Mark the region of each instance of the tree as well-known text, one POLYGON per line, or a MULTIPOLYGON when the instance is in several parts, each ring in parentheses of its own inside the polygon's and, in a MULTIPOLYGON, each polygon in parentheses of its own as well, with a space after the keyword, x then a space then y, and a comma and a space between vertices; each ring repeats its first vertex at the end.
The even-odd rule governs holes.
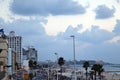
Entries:
POLYGON ((65 61, 63 57, 61 57, 58 59, 58 63, 61 69, 61 77, 62 75, 62 66, 64 65, 65 61))
POLYGON ((88 61, 85 61, 83 64, 83 68, 85 68, 86 72, 86 80, 87 80, 87 75, 88 77, 87 73, 88 75, 88 67, 90 67, 90 65, 88 61))
POLYGON ((36 68, 37 66, 37 61, 34 61, 33 64, 34 66, 32 67, 36 68))
POLYGON ((96 76, 98 72, 98 74, 100 79, 101 80, 101 73, 104 71, 103 66, 102 64, 95 64, 92 66, 92 70, 94 70, 95 76, 95 80, 96 80, 96 76))
POLYGON ((98 65, 96 64, 94 64, 91 69, 94 71, 94 77, 95 75, 94 80, 96 80, 96 77, 98 69, 98 65))
POLYGON ((89 74, 91 79, 93 80, 94 71, 90 71, 89 74))
POLYGON ((34 77, 33 73, 29 73, 29 80, 32 80, 33 76, 34 77))
POLYGON ((33 67, 33 61, 31 60, 29 60, 29 68, 32 69, 33 67))
POLYGON ((104 71, 103 66, 104 65, 98 64, 98 73, 100 80, 101 80, 101 73, 104 71))

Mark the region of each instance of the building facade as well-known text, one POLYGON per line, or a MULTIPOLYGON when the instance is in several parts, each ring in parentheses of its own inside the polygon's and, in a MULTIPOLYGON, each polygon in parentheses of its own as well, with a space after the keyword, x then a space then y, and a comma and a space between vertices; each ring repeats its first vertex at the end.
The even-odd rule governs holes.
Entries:
POLYGON ((35 48, 31 47, 30 46, 27 50, 23 49, 23 58, 24 60, 28 60, 37 61, 37 50, 35 48))
POLYGON ((10 47, 13 52, 16 52, 17 56, 16 57, 17 60, 16 60, 19 66, 20 67, 21 67, 22 61, 22 37, 20 36, 16 36, 14 31, 11 31, 7 37, 8 41, 8 42, 9 49, 10 47))
POLYGON ((8 66, 9 68, 8 61, 8 42, 6 38, 6 34, 5 36, 3 29, 0 29, 0 34, 1 32, 0 39, 0 80, 7 80, 8 72, 8 66))
POLYGON ((17 53, 12 50, 9 48, 8 53, 8 65, 10 65, 12 66, 8 68, 9 73, 8 71, 9 75, 12 75, 15 71, 16 73, 17 69, 18 65, 16 64, 17 60, 16 62, 17 58, 17 53))
POLYGON ((8 43, 6 39, 0 38, 0 71, 3 71, 3 67, 7 65, 8 65, 8 43))

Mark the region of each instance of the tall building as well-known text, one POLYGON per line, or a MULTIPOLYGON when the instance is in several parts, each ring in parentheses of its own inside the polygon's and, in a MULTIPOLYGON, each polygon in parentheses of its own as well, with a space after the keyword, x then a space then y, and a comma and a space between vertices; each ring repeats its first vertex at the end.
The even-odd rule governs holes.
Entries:
POLYGON ((8 74, 11 75, 15 72, 17 71, 18 66, 16 62, 17 62, 16 59, 17 53, 13 51, 9 48, 8 53, 8 65, 10 65, 12 66, 8 68, 8 74))
POLYGON ((37 50, 35 48, 31 47, 29 47, 28 50, 23 49, 23 58, 24 60, 28 60, 37 61, 37 50))
POLYGON ((8 65, 8 43, 6 39, 0 38, 0 71, 4 70, 3 69, 3 66, 8 65))
POLYGON ((29 68, 29 60, 32 60, 34 62, 38 62, 37 59, 37 50, 36 49, 32 47, 28 47, 28 49, 24 49, 23 47, 23 68, 26 70, 30 69, 29 68))
POLYGON ((8 42, 6 38, 6 34, 5 36, 3 29, 0 29, 0 34, 1 32, 0 39, 0 80, 7 80, 7 78, 8 74, 7 76, 8 70, 8 65, 9 67, 8 62, 8 42))
POLYGON ((16 60, 20 68, 21 68, 22 60, 22 37, 20 36, 16 36, 14 31, 11 31, 8 36, 8 43, 9 49, 10 47, 12 51, 16 52, 17 56, 16 57, 17 60, 16 60))

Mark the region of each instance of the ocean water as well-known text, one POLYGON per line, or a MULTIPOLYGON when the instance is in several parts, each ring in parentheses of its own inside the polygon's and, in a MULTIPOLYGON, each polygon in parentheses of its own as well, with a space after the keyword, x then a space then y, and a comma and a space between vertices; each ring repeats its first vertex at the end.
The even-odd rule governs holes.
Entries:
POLYGON ((120 65, 104 65, 104 67, 103 67, 105 71, 110 71, 111 73, 115 73, 120 74, 120 65))
MULTIPOLYGON (((103 65, 104 71, 107 72, 115 73, 120 74, 120 65, 116 65, 118 64, 114 65, 103 65)), ((85 72, 85 70, 82 66, 84 65, 76 65, 76 68, 81 71, 85 72)), ((91 69, 91 67, 87 69, 89 70, 88 71, 92 70, 91 69)), ((71 65, 71 67, 72 67, 72 66, 71 65)))

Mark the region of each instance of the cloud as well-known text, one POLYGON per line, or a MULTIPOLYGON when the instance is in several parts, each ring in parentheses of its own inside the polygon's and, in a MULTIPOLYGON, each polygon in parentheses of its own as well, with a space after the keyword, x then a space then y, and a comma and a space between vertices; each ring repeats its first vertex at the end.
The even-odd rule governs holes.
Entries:
POLYGON ((70 39, 67 37, 70 37, 72 35, 79 36, 79 30, 83 29, 82 28, 82 25, 79 25, 76 27, 75 28, 70 25, 71 26, 67 26, 69 27, 64 31, 66 32, 62 32, 57 35, 58 36, 63 39, 70 39))
POLYGON ((16 14, 25 15, 35 15, 46 16, 51 14, 52 15, 69 15, 78 14, 82 14, 86 12, 85 8, 81 5, 78 4, 78 3, 71 0, 36 0, 32 1, 28 0, 13 0, 13 3, 11 5, 11 11, 16 14))
POLYGON ((113 17, 115 12, 115 8, 113 7, 111 8, 113 9, 111 9, 104 5, 102 5, 98 6, 95 10, 96 15, 96 19, 105 19, 113 17))
POLYGON ((41 34, 45 33, 45 31, 43 27, 40 23, 39 21, 33 20, 23 20, 19 19, 21 20, 17 20, 12 23, 10 23, 6 24, 4 28, 8 31, 12 31, 10 30, 16 31, 17 29, 17 33, 20 35, 32 35, 30 36, 38 34, 43 35, 41 34))
POLYGON ((120 41, 120 36, 116 36, 112 39, 105 42, 110 43, 118 43, 116 42, 120 41))
POLYGON ((94 44, 103 43, 108 40, 111 40, 115 35, 115 33, 107 31, 108 30, 101 29, 97 26, 93 25, 91 28, 91 30, 88 30, 88 29, 81 33, 78 33, 80 32, 78 31, 82 29, 82 25, 78 25, 78 26, 74 28, 75 27, 70 26, 67 28, 65 32, 62 32, 57 35, 60 37, 60 38, 68 40, 70 38, 67 38, 71 36, 69 35, 75 35, 77 41, 81 41, 86 43, 90 43, 94 44))
POLYGON ((116 0, 117 3, 120 3, 120 0, 116 0))
POLYGON ((113 38, 115 34, 110 32, 103 29, 101 29, 97 26, 92 26, 91 31, 89 30, 87 30, 82 33, 81 33, 79 37, 80 37, 80 40, 91 43, 95 44, 93 43, 103 43, 105 41, 113 38))
POLYGON ((110 43, 96 44, 91 45, 85 48, 84 47, 84 51, 85 52, 81 53, 81 57, 83 57, 83 59, 89 59, 90 58, 94 60, 94 59, 97 60, 101 60, 106 61, 112 63, 118 63, 120 61, 119 57, 120 55, 119 51, 120 53, 120 48, 119 50, 120 45, 120 41, 115 44, 116 43, 110 43))
POLYGON ((38 57, 39 61, 52 60, 52 61, 56 60, 56 56, 54 54, 56 51, 59 55, 60 58, 60 56, 64 57, 65 60, 71 60, 73 59, 73 55, 72 48, 73 50, 72 37, 71 39, 70 35, 75 35, 76 59, 78 60, 87 59, 102 60, 110 62, 116 62, 120 61, 118 56, 120 51, 119 46, 120 48, 120 42, 117 38, 117 41, 114 43, 103 43, 106 41, 114 39, 115 35, 116 37, 115 33, 106 31, 107 30, 100 29, 100 28, 96 26, 92 26, 92 28, 89 32, 89 30, 87 30, 81 33, 79 33, 79 30, 81 30, 83 26, 81 25, 79 25, 76 27, 69 26, 65 31, 66 32, 62 32, 55 36, 50 36, 46 34, 45 29, 42 24, 39 23, 45 20, 38 21, 40 20, 32 20, 34 19, 26 20, 21 19, 10 23, 5 24, 3 20, 0 20, 0 23, 3 24, 4 31, 8 33, 9 31, 14 30, 16 33, 16 35, 21 35, 23 38, 23 47, 31 45, 35 47, 38 51, 38 57))
MULTIPOLYGON (((115 61, 120 61, 118 56, 116 55, 120 55, 119 53, 120 51, 119 46, 120 48, 120 42, 117 38, 117 41, 114 43, 105 43, 106 41, 113 40, 113 39, 116 35, 112 32, 106 31, 108 30, 101 29, 97 26, 92 26, 92 27, 91 31, 87 30, 82 33, 77 32, 81 29, 82 29, 82 25, 80 25, 76 27, 75 28, 71 26, 68 27, 65 32, 63 32, 56 36, 56 42, 60 40, 61 43, 59 44, 63 45, 63 46, 59 48, 64 48, 63 51, 64 56, 66 55, 65 59, 68 58, 68 55, 72 55, 72 49, 71 51, 72 43, 72 39, 70 37, 71 34, 75 35, 75 41, 76 45, 75 43, 76 53, 76 59, 79 60, 83 60, 81 59, 88 60, 86 59, 91 60, 89 59, 96 60, 102 60, 104 61, 118 63, 115 61), (64 54, 64 50, 65 51, 66 54, 64 54), (108 56, 110 57, 107 57, 108 56)), ((71 57, 70 57, 71 59, 73 58, 71 57)))
MULTIPOLYGON (((46 28, 42 27, 44 26, 39 23, 43 21, 42 20, 40 21, 32 20, 34 19, 26 20, 20 19, 11 23, 6 23, 8 24, 4 23, 4 22, 1 18, 0 20, 0 24, 4 25, 0 27, 1 28, 3 28, 6 34, 7 35, 8 35, 10 31, 15 31, 15 34, 21 36, 22 36, 23 40, 21 41, 23 41, 22 45, 24 45, 21 47, 33 46, 37 49, 38 53, 38 58, 40 61, 44 61, 49 59, 52 60, 56 60, 56 56, 54 54, 55 52, 59 53, 59 56, 65 56, 69 55, 67 53, 69 53, 69 50, 65 48, 69 45, 70 45, 67 41, 61 38, 58 37, 60 36, 50 36, 46 34, 45 29, 46 28), (64 55, 65 52, 66 54, 64 55)), ((71 48, 73 47, 69 46, 68 48, 72 50, 71 48)), ((72 54, 71 55, 72 57, 72 54)))
POLYGON ((116 23, 115 27, 113 31, 115 33, 119 35, 120 35, 120 20, 117 20, 116 23))

